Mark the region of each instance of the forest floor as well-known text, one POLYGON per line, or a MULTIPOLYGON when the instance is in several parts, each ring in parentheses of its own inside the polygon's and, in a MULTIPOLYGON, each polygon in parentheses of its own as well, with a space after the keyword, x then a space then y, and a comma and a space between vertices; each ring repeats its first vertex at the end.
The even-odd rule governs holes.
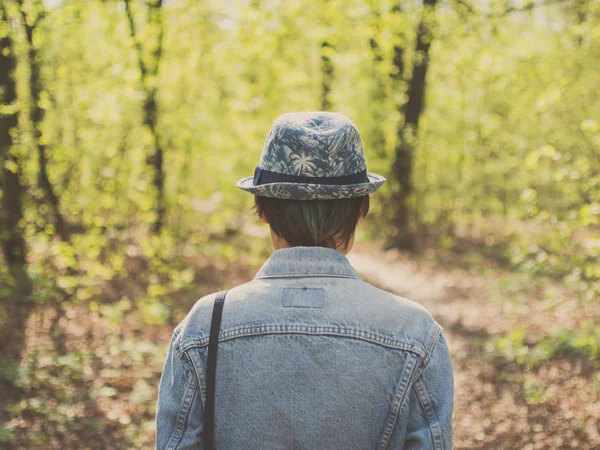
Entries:
POLYGON ((585 317, 598 317, 598 305, 589 305, 589 309, 583 308, 575 301, 566 301, 572 295, 557 283, 547 279, 535 281, 497 268, 483 270, 482 260, 465 265, 412 260, 396 252, 381 252, 375 245, 366 245, 349 254, 349 260, 365 280, 399 295, 417 301, 428 309, 444 329, 452 356, 455 380, 454 449, 532 449, 600 449, 600 374, 597 361, 567 353, 537 360, 526 356, 536 337, 551 334, 553 329, 572 330, 585 317), (522 335, 526 336, 525 345, 520 345, 522 335))
MULTIPOLYGON (((451 349, 455 378, 454 449, 590 450, 600 448, 600 380, 598 360, 577 352, 578 346, 568 345, 573 336, 563 331, 574 330, 587 317, 598 317, 598 305, 581 306, 563 286, 551 280, 536 280, 506 271, 479 260, 453 258, 449 261, 412 258, 397 252, 382 252, 376 244, 360 244, 348 256, 365 281, 423 304, 444 328, 451 349), (536 358, 537 344, 555 331, 564 330, 552 340, 560 340, 563 351, 536 358)), ((206 261, 198 263, 194 285, 202 288, 173 299, 173 317, 166 323, 149 323, 132 303, 122 300, 123 292, 106 293, 115 297, 104 307, 74 306, 37 307, 28 321, 25 353, 19 368, 0 360, 0 381, 4 387, 11 383, 17 387, 0 395, 0 449, 153 449, 156 391, 171 332, 197 298, 221 288, 240 284, 252 278, 257 270, 255 265, 238 264, 232 273, 228 265, 206 261)), ((130 298, 136 298, 135 282, 114 286, 115 290, 127 288, 130 298)))

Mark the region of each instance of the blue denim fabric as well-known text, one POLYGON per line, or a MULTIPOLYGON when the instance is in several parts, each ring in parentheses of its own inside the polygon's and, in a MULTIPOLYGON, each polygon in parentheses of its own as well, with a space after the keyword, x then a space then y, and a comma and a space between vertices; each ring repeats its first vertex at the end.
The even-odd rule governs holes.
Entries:
MULTIPOLYGON (((450 450, 452 445, 453 375, 447 343, 440 327, 420 305, 377 288, 363 281, 344 255, 336 250, 317 247, 296 247, 274 251, 253 280, 229 290, 224 307, 218 355, 215 424, 216 449, 223 450, 409 449, 450 450)), ((214 293, 199 300, 173 333, 160 383, 157 414, 157 450, 203 449, 203 420, 207 350, 214 293)))

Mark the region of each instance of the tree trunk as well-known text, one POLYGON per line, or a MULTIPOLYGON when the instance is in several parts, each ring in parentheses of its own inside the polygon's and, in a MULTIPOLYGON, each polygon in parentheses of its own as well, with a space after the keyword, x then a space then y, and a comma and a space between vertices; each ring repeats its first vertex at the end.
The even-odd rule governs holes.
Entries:
POLYGON ((331 57, 334 52, 334 47, 328 38, 326 38, 321 43, 321 76, 322 74, 321 83, 321 111, 329 111, 332 107, 331 94, 334 77, 334 66, 331 57))
POLYGON ((372 54, 373 62, 373 69, 374 89, 371 98, 373 107, 372 114, 374 124, 371 133, 371 146, 380 159, 386 159, 386 146, 385 127, 387 120, 387 114, 386 101, 387 95, 385 78, 381 71, 380 67, 384 61, 384 53, 379 43, 381 32, 381 16, 377 2, 374 3, 373 8, 374 21, 373 34, 369 42, 372 54))
POLYGON ((156 217, 153 226, 153 232, 159 234, 163 227, 165 214, 164 183, 165 179, 164 168, 164 151, 161 145, 157 127, 158 111, 156 97, 158 92, 156 81, 162 56, 162 49, 164 30, 161 11, 163 0, 156 0, 147 3, 149 8, 149 26, 157 27, 159 31, 156 46, 152 52, 153 64, 147 64, 144 60, 142 47, 137 35, 133 14, 131 9, 130 0, 125 0, 125 7, 130 31, 130 35, 134 42, 137 55, 140 74, 140 79, 145 95, 143 107, 143 123, 149 128, 153 141, 153 152, 147 160, 153 172, 153 182, 156 197, 155 204, 156 217))
MULTIPOLYGON (((394 88, 397 89, 402 88, 402 83, 404 80, 404 71, 405 67, 404 60, 404 48, 406 40, 403 29, 394 30, 393 61, 394 72, 390 75, 394 84, 394 88)), ((403 13, 402 6, 404 2, 396 2, 390 12, 395 15, 399 15, 403 13)))
POLYGON ((48 160, 46 152, 46 146, 43 142, 42 137, 42 124, 45 113, 44 109, 40 105, 41 94, 43 90, 41 79, 41 69, 38 57, 38 52, 33 40, 33 34, 36 27, 37 21, 32 24, 28 23, 25 11, 24 12, 21 2, 19 5, 26 33, 28 45, 28 59, 30 69, 29 86, 31 98, 30 116, 33 132, 33 138, 38 157, 38 184, 44 195, 46 201, 52 214, 56 230, 62 241, 69 242, 70 238, 69 232, 65 221, 60 210, 60 201, 56 194, 49 178, 47 168, 48 160))
MULTIPOLYGON (((26 269, 26 246, 19 224, 23 216, 22 211, 21 195, 23 191, 19 177, 19 162, 13 151, 13 134, 18 124, 16 104, 16 85, 13 75, 17 63, 13 51, 13 45, 8 24, 9 19, 4 3, 0 3, 0 29, 7 34, 0 36, 0 106, 2 110, 0 118, 0 242, 6 264, 15 284, 15 294, 7 301, 3 301, 0 307, 6 318, 0 324, 0 354, 4 355, 3 369, 16 370, 25 346, 25 333, 27 320, 34 304, 26 298, 32 291, 32 284, 26 269)), ((3 381, 3 386, 0 390, 0 404, 7 406, 19 402, 20 390, 9 383, 3 381)), ((0 412, 0 422, 9 420, 7 409, 3 408, 0 412)))
POLYGON ((164 153, 159 138, 157 128, 157 110, 155 98, 156 94, 156 88, 153 88, 148 94, 144 107, 144 122, 150 130, 152 135, 154 147, 154 152, 148 160, 149 165, 153 168, 154 175, 153 179, 156 195, 156 217, 153 226, 153 231, 157 234, 159 234, 164 224, 165 209, 164 188, 164 182, 165 178, 163 165, 164 161, 164 153))
MULTIPOLYGON (((13 44, 10 35, 6 34, 0 38, 0 95, 3 94, 1 106, 4 110, 0 117, 0 163, 2 178, 2 193, 0 217, 0 238, 5 260, 11 275, 15 282, 17 292, 22 295, 27 295, 31 293, 32 285, 26 270, 26 250, 25 241, 20 229, 19 223, 23 217, 21 197, 23 190, 19 177, 20 168, 16 154, 12 151, 13 141, 12 135, 18 124, 18 119, 16 107, 16 85, 13 75, 16 65, 16 60, 13 50, 13 44)), ((7 29, 8 15, 3 5, 0 9, 2 29, 7 29)))
MULTIPOLYGON (((399 109, 404 118, 404 124, 398 128, 395 158, 392 171, 393 177, 398 184, 399 189, 395 194, 395 213, 393 224, 395 233, 392 243, 394 247, 411 251, 416 251, 416 236, 411 226, 413 212, 409 202, 413 189, 412 173, 413 169, 413 160, 420 117, 424 107, 426 78, 429 62, 429 50, 432 39, 435 20, 435 10, 438 0, 424 0, 424 5, 416 36, 415 61, 407 94, 409 99, 399 109)), ((400 76, 403 70, 403 59, 400 51, 395 53, 394 63, 400 76)))

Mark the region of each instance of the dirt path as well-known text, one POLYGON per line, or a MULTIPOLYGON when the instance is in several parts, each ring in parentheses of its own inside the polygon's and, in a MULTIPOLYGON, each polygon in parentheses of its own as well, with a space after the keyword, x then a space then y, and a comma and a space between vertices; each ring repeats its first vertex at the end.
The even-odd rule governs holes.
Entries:
POLYGON ((509 316, 503 309, 502 303, 489 300, 486 295, 485 278, 469 276, 460 271, 427 270, 396 254, 379 252, 375 247, 358 247, 347 257, 366 281, 404 297, 417 301, 427 308, 444 329, 451 349, 455 378, 454 449, 526 449, 600 449, 598 388, 594 386, 593 379, 577 376, 581 369, 576 362, 558 361, 532 373, 498 362, 487 353, 485 344, 491 336, 505 334, 511 327, 509 316), (532 401, 531 389, 539 391, 540 401, 532 401))

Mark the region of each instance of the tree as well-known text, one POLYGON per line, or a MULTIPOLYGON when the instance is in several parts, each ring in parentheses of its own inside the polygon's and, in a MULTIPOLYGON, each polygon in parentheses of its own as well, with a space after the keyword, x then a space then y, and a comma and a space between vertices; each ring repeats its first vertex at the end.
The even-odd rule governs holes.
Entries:
POLYGON ((151 53, 150 61, 145 61, 143 48, 137 32, 130 0, 125 0, 125 8, 131 37, 133 41, 137 55, 140 79, 144 93, 143 108, 143 124, 148 127, 151 134, 153 147, 153 153, 148 159, 148 163, 153 171, 153 182, 156 197, 155 204, 156 216, 153 226, 154 233, 160 233, 164 223, 165 209, 165 194, 164 190, 165 176, 163 165, 164 161, 164 151, 160 141, 158 130, 158 118, 157 95, 158 91, 157 80, 162 57, 164 30, 162 19, 162 12, 163 0, 152 0, 147 2, 148 10, 148 26, 154 29, 157 35, 155 45, 151 53))
MULTIPOLYGON (((398 184, 399 188, 394 195, 395 213, 392 225, 395 230, 392 246, 411 251, 416 250, 415 232, 410 229, 413 210, 410 206, 410 197, 413 192, 413 160, 420 116, 424 108, 424 103, 427 71, 429 64, 429 52, 434 30, 437 0, 424 0, 423 8, 417 30, 414 63, 407 93, 408 100, 397 108, 405 120, 397 129, 397 141, 392 172, 393 178, 398 184)), ((404 70, 403 50, 400 46, 394 49, 394 64, 397 69, 397 76, 401 77, 404 70)))
POLYGON ((42 128, 45 112, 42 102, 42 96, 44 89, 41 77, 41 64, 38 49, 34 37, 40 21, 44 18, 43 3, 39 0, 34 4, 37 14, 35 18, 29 17, 25 10, 22 0, 17 0, 22 19, 27 41, 28 51, 30 103, 29 114, 33 132, 33 140, 38 158, 38 185, 43 193, 53 219, 56 231, 63 241, 68 242, 70 238, 66 223, 61 212, 59 198, 56 193, 48 175, 48 162, 47 147, 42 138, 42 128))
POLYGON ((332 109, 331 93, 334 80, 334 65, 332 59, 332 57, 335 51, 334 40, 334 36, 327 30, 326 34, 323 38, 320 45, 321 75, 321 91, 320 106, 322 111, 328 111, 332 109))
POLYGON ((386 99, 388 92, 386 88, 387 74, 382 70, 382 66, 387 70, 386 52, 380 43, 382 39, 381 32, 381 26, 382 20, 379 2, 371 0, 370 4, 372 20, 372 35, 369 40, 369 45, 371 50, 373 67, 372 74, 374 87, 371 97, 371 101, 374 107, 372 112, 374 125, 371 134, 371 144, 380 158, 386 158, 386 146, 385 125, 388 112, 386 108, 386 99))
POLYGON ((18 115, 16 103, 16 84, 13 74, 16 64, 12 38, 8 33, 8 14, 4 2, 0 7, 1 30, 7 33, 0 37, 0 84, 1 106, 0 117, 0 163, 2 178, 2 193, 0 219, 0 238, 5 259, 10 273, 15 282, 18 293, 25 295, 31 294, 32 284, 26 270, 26 247, 24 238, 19 227, 19 223, 23 217, 22 195, 23 189, 20 180, 20 167, 18 158, 14 150, 14 132, 18 124, 18 115))

